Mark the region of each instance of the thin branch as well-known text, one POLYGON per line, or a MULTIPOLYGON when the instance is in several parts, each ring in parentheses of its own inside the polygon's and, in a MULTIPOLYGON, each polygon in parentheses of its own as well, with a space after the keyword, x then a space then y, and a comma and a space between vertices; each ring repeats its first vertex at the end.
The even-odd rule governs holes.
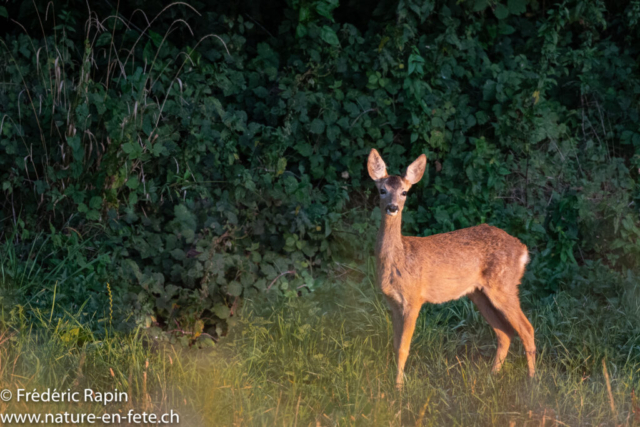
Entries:
POLYGON ((276 282, 279 278, 287 274, 294 274, 297 272, 294 270, 290 270, 279 274, 278 277, 277 275, 266 289, 265 292, 268 292, 270 289, 276 282))
POLYGON ((378 110, 378 108, 372 108, 374 109, 370 109, 366 110, 356 117, 356 118, 352 123, 350 126, 350 128, 354 126, 357 121, 365 114, 371 112, 377 112, 378 110))
POLYGON ((249 14, 245 14, 245 16, 246 16, 271 37, 275 39, 277 38, 270 32, 261 24, 250 15, 249 14))

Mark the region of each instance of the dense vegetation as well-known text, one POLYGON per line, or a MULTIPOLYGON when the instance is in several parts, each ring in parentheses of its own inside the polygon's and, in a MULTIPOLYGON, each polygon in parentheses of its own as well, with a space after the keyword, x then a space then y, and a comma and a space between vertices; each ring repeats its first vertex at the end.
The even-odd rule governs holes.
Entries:
POLYGON ((9 2, 0 8, 3 32, 0 61, 0 149, 2 280, 4 306, 33 313, 56 304, 101 331, 108 325, 126 330, 136 324, 163 328, 186 342, 223 336, 243 298, 278 291, 291 298, 317 289, 335 273, 334 262, 359 266, 370 258, 379 213, 365 167, 366 154, 376 146, 395 174, 422 152, 429 157, 427 176, 413 189, 404 219, 406 234, 427 235, 487 222, 506 230, 527 243, 533 256, 522 290, 540 300, 561 290, 612 302, 636 282, 640 258, 637 179, 640 162, 639 1, 568 0, 555 4, 543 0, 349 1, 340 4, 335 0, 203 3, 119 2, 9 2))

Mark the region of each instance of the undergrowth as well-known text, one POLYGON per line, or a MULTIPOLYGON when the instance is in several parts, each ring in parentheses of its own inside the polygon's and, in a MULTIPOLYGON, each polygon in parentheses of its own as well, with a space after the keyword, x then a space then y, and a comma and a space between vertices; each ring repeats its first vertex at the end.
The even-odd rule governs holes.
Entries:
POLYGON ((146 410, 156 412, 178 411, 183 425, 298 425, 302 426, 365 425, 395 426, 406 425, 636 425, 640 412, 634 392, 640 385, 640 329, 636 291, 631 286, 618 301, 598 301, 563 291, 548 299, 534 299, 523 289, 524 310, 535 328, 539 354, 536 379, 528 381, 524 353, 519 340, 515 340, 501 373, 492 377, 489 371, 495 347, 494 335, 471 303, 465 299, 438 306, 425 306, 420 316, 407 367, 407 385, 401 394, 394 389, 393 375, 395 370, 389 316, 380 293, 374 288, 372 270, 337 279, 311 296, 284 300, 248 301, 230 335, 209 350, 195 350, 164 342, 142 330, 132 334, 117 333, 96 337, 69 315, 50 323, 51 313, 41 312, 41 324, 36 331, 20 320, 20 311, 5 311, 3 341, 11 345, 0 345, 0 379, 3 388, 38 388, 120 390, 130 392, 130 404, 38 406, 0 403, 1 412, 72 411, 146 410), (607 368, 612 393, 610 398, 603 372, 603 362, 607 368), (78 328, 81 332, 70 337, 70 332, 78 328))
POLYGON ((640 160, 638 48, 640 3, 597 0, 567 0, 557 3, 532 0, 418 0, 386 1, 286 0, 184 3, 159 1, 101 2, 7 1, 0 8, 0 243, 15 252, 5 276, 39 270, 49 278, 43 286, 9 285, 15 303, 44 309, 54 303, 77 313, 100 334, 108 316, 122 330, 152 325, 185 338, 207 336, 219 339, 227 333, 231 316, 244 298, 254 299, 268 289, 289 298, 321 288, 334 261, 363 263, 371 252, 379 213, 364 162, 371 147, 381 151, 393 175, 421 153, 429 157, 425 178, 412 189, 403 218, 406 234, 429 235, 484 223, 498 226, 526 243, 532 255, 527 282, 540 299, 571 286, 607 299, 620 293, 615 282, 605 277, 639 270, 638 171, 640 160), (114 313, 106 315, 107 280, 111 285, 114 313))

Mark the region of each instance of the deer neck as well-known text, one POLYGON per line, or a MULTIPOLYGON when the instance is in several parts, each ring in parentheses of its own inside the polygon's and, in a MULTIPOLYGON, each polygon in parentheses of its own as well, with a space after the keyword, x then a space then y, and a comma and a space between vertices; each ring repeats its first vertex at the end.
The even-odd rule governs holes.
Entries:
POLYGON ((401 231, 401 214, 391 217, 383 213, 381 224, 377 238, 376 252, 378 260, 380 266, 402 263, 404 255, 404 250, 401 231))

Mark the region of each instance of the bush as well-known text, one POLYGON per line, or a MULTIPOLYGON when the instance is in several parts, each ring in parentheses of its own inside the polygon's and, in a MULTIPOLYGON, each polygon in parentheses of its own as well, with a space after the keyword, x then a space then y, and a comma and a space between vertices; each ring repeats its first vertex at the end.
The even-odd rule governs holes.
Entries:
MULTIPOLYGON (((30 26, 10 25, 3 38, 0 138, 0 180, 5 197, 3 238, 18 243, 16 257, 25 260, 34 242, 41 238, 49 272, 64 259, 53 239, 81 238, 86 244, 79 252, 85 263, 101 260, 91 279, 91 293, 78 292, 65 277, 56 277, 70 304, 80 307, 88 298, 103 307, 109 278, 123 317, 133 309, 136 322, 216 337, 223 334, 242 297, 274 288, 291 297, 320 286, 332 260, 364 261, 371 251, 377 212, 364 164, 370 148, 379 148, 394 174, 422 152, 429 156, 429 171, 415 188, 404 219, 406 232, 424 235, 490 222, 521 238, 534 254, 526 286, 541 297, 563 287, 580 287, 573 277, 577 267, 596 265, 622 277, 638 266, 640 230, 635 202, 640 140, 638 124, 638 3, 571 0, 549 8, 535 0, 415 1, 339 4, 332 0, 292 1, 189 6, 183 3, 144 2, 148 22, 132 3, 115 9, 76 2, 49 10, 44 2, 7 4, 0 12, 30 26)), ((620 292, 614 287, 596 292, 620 292)), ((44 287, 53 291, 53 279, 44 287)))

